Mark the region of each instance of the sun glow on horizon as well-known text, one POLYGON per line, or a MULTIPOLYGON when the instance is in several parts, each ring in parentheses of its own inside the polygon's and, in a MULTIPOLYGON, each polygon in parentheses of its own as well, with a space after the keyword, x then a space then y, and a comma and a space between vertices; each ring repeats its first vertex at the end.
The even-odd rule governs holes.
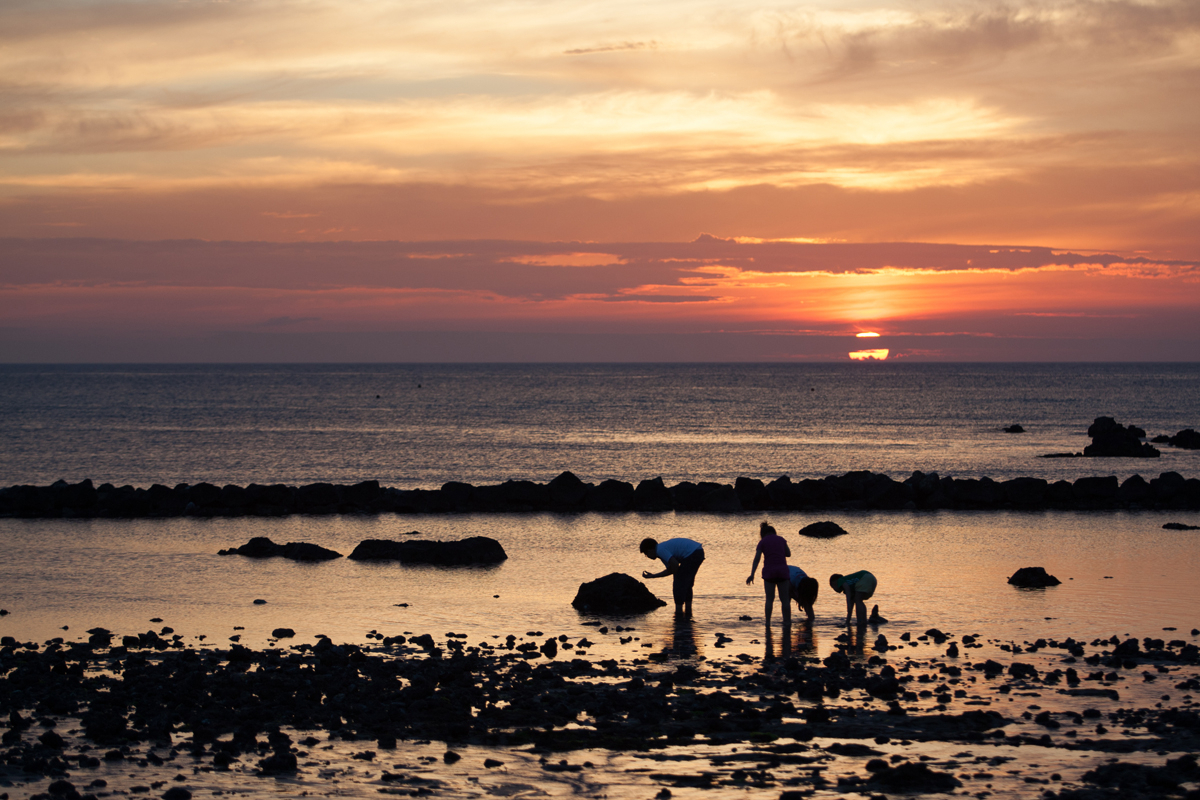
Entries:
POLYGON ((877 338, 881 335, 876 332, 860 332, 856 334, 856 338, 877 338))
POLYGON ((868 350, 853 351, 848 354, 851 360, 860 361, 882 361, 887 359, 889 355, 889 349, 870 349, 868 350))

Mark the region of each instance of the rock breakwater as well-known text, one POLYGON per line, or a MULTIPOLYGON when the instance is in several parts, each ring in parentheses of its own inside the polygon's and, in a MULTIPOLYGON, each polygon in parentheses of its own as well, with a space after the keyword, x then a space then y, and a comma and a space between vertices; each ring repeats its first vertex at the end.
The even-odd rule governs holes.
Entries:
POLYGON ((48 486, 17 485, 0 490, 0 517, 85 517, 90 518, 286 516, 291 514, 466 513, 681 511, 709 512, 842 510, 1155 509, 1200 509, 1200 480, 1167 471, 1150 480, 1135 474, 1122 482, 1112 475, 1053 481, 1026 476, 998 482, 989 478, 957 478, 919 471, 902 480, 869 471, 852 471, 839 476, 794 481, 786 474, 768 482, 740 476, 732 485, 712 482, 665 484, 661 477, 631 483, 612 479, 593 485, 566 471, 546 485, 520 479, 483 487, 452 481, 435 490, 382 487, 377 480, 350 485, 320 483, 294 487, 281 484, 220 487, 207 483, 141 487, 60 481, 48 486))

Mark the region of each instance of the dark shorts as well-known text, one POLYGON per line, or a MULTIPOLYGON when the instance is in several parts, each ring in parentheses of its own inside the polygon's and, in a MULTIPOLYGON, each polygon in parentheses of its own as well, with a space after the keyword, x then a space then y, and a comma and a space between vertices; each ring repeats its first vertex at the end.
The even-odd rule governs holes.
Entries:
POLYGON ((673 597, 676 604, 691 603, 695 578, 698 570, 704 559, 704 552, 702 547, 681 561, 673 574, 673 597))
POLYGON ((818 596, 819 588, 819 583, 815 578, 807 577, 802 579, 796 588, 797 602, 802 606, 809 606, 813 605, 818 596))

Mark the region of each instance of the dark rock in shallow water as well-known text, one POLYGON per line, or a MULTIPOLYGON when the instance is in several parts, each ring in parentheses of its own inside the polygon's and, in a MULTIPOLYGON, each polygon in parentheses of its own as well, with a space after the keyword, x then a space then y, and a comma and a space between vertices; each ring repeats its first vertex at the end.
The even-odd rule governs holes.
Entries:
POLYGON ((636 579, 623 573, 612 573, 601 578, 580 585, 578 592, 572 603, 573 607, 581 611, 592 613, 621 614, 644 613, 666 605, 665 601, 659 599, 642 583, 636 579))
POLYGON ((800 529, 799 534, 805 536, 816 538, 832 538, 838 536, 847 534, 847 531, 837 524, 831 521, 822 521, 810 524, 800 529))
POLYGON ((360 543, 348 557, 353 560, 396 560, 406 563, 424 563, 442 565, 460 565, 500 563, 508 558, 500 542, 488 537, 470 537, 459 541, 440 541, 416 540, 401 542, 386 540, 366 540, 360 543))
POLYGON ((1175 759, 1170 759, 1161 767, 1125 762, 1106 763, 1081 775, 1082 782, 1119 789, 1123 792, 1144 793, 1155 796, 1179 791, 1181 783, 1194 782, 1200 779, 1200 768, 1195 754, 1188 754, 1175 759))
POLYGON ((277 628, 272 631, 272 637, 279 639, 280 638, 289 638, 294 637, 295 631, 290 628, 277 628))
POLYGON ((1200 449, 1200 433, 1193 429, 1189 428, 1179 432, 1174 436, 1168 438, 1167 443, 1175 447, 1186 449, 1200 449))
POLYGON ((1200 530, 1200 526, 1187 525, 1187 524, 1171 522, 1163 525, 1163 529, 1172 530, 1200 530))
POLYGON ((1133 425, 1123 426, 1110 417, 1098 417, 1088 429, 1088 433, 1093 442, 1084 449, 1084 457, 1121 457, 1154 458, 1160 456, 1160 452, 1150 444, 1141 441, 1145 436, 1145 431, 1133 425))
POLYGON ((869 779, 869 784, 894 792, 933 793, 949 792, 963 785, 953 774, 937 772, 922 763, 904 762, 893 768, 885 768, 874 771, 869 779))
POLYGON ((347 557, 352 560, 400 560, 399 542, 388 540, 371 539, 360 542, 347 557))
POLYGON ((340 553, 314 544, 302 542, 290 542, 284 545, 276 544, 267 537, 254 537, 248 543, 237 548, 219 550, 219 555, 241 555, 254 558, 281 557, 299 561, 324 561, 342 557, 340 553))
POLYGON ((1008 584, 1021 588, 1034 588, 1059 585, 1061 581, 1048 573, 1041 567, 1026 567, 1020 569, 1008 579, 1008 584))
POLYGON ((868 619, 868 623, 873 625, 884 624, 888 623, 888 620, 879 614, 879 607, 877 604, 872 607, 868 619))
POLYGON ((1010 433, 1024 433, 1025 429, 1019 424, 1015 424, 1005 428, 1003 432, 1010 433))
POLYGON ((291 542, 282 546, 281 556, 285 558, 298 561, 321 561, 330 560, 343 557, 340 553, 314 544, 302 542, 291 542))

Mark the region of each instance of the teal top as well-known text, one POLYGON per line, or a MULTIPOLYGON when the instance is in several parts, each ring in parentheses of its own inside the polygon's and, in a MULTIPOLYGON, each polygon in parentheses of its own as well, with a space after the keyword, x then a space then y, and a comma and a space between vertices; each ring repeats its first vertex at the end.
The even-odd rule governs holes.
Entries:
POLYGON ((869 573, 865 569, 851 574, 843 576, 841 580, 836 582, 835 591, 842 592, 847 589, 852 589, 861 578, 869 573))

